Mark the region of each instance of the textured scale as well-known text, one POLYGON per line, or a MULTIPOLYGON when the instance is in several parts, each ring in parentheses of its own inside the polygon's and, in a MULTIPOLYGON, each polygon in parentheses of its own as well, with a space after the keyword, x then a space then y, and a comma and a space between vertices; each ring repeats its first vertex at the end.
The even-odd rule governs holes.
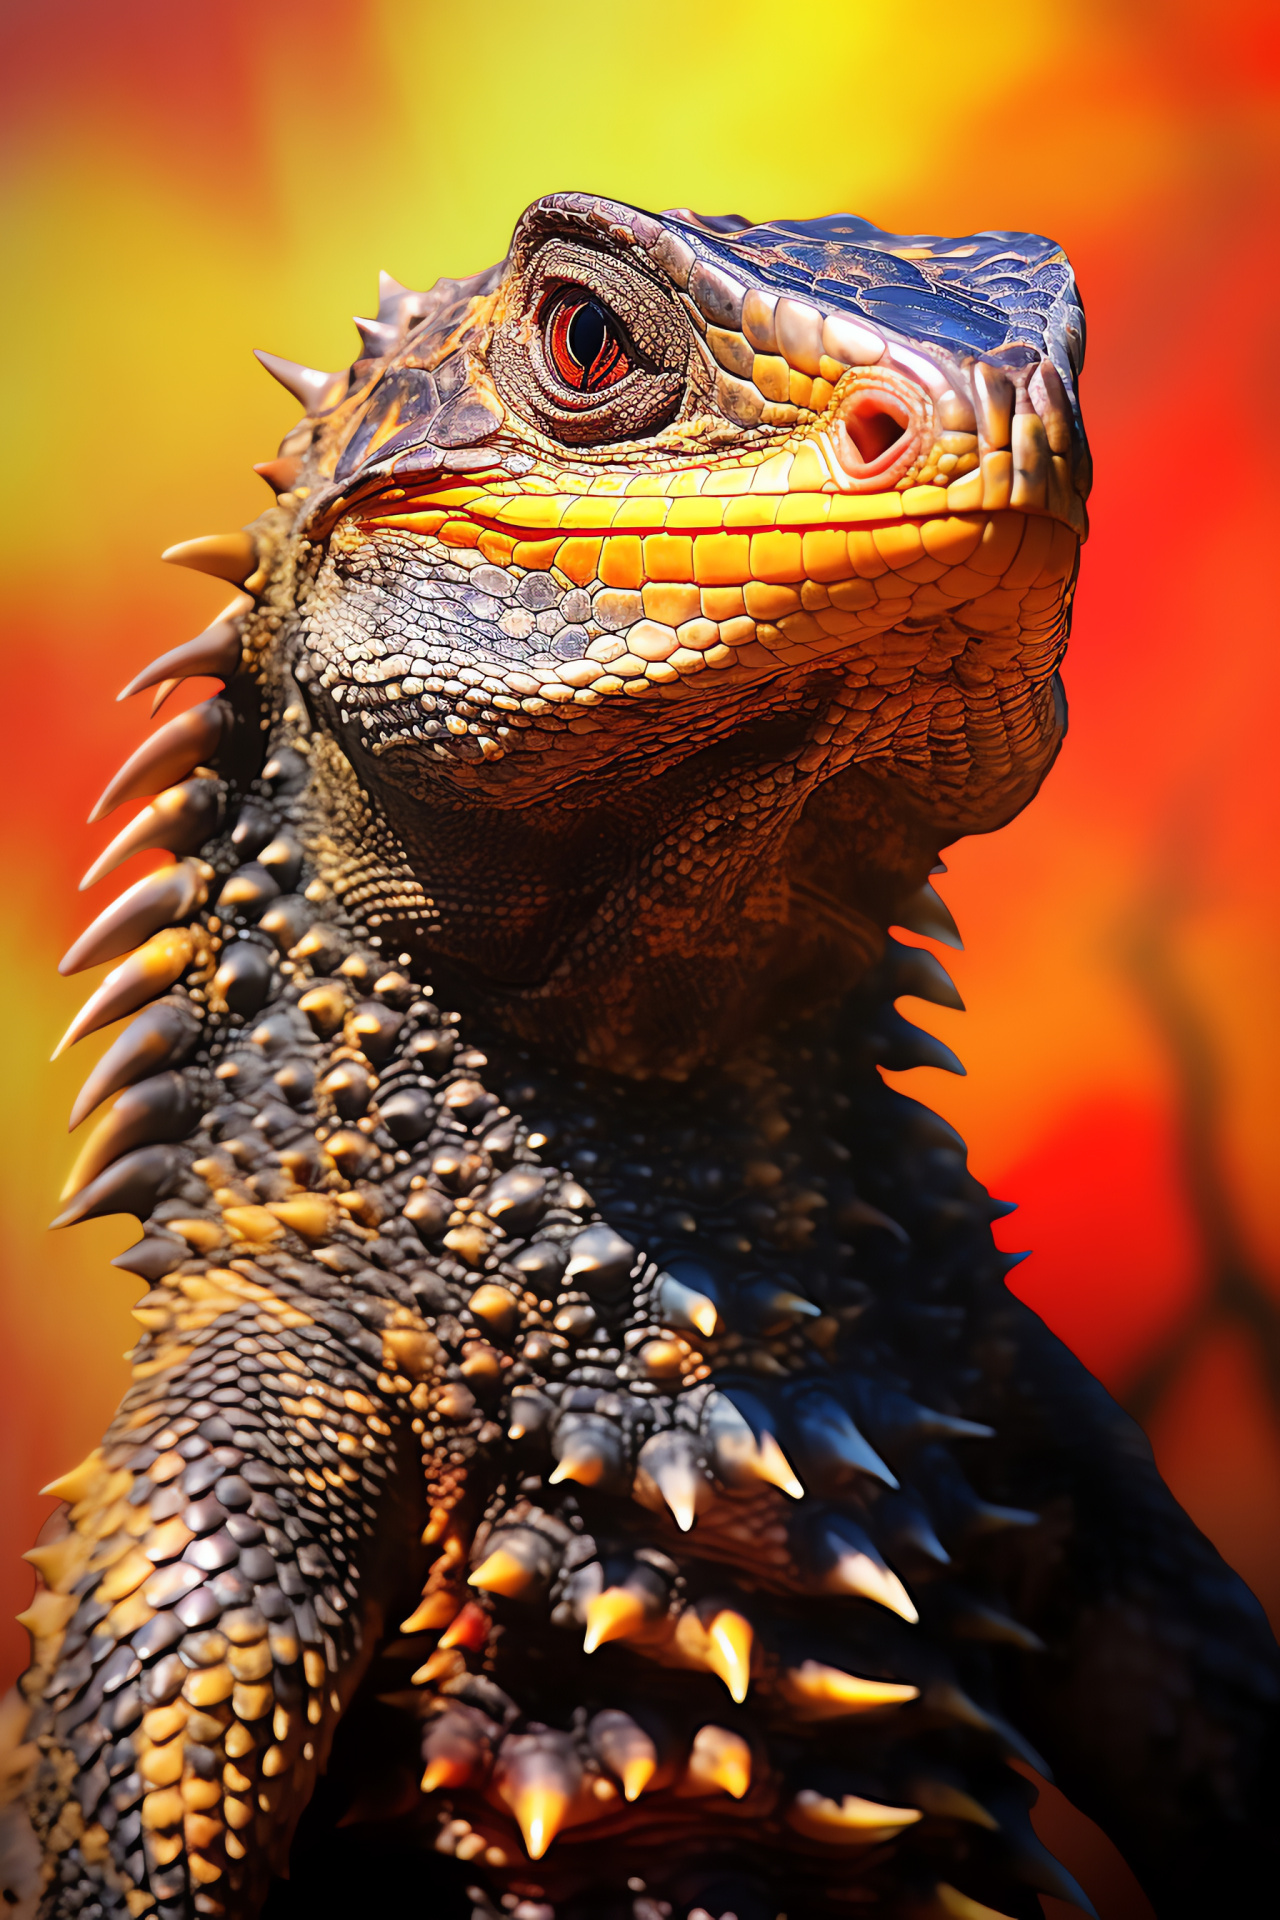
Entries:
POLYGON ((186 542, 166 555, 242 590, 208 631, 139 672, 126 693, 214 672, 225 692, 161 727, 109 784, 94 816, 146 799, 85 882, 150 848, 173 857, 97 917, 62 968, 117 961, 61 1044, 132 1015, 86 1083, 74 1124, 115 1096, 76 1162, 58 1224, 127 1210, 144 1233, 116 1263, 144 1281, 132 1384, 99 1449, 48 1490, 61 1502, 34 1549, 33 1662, 5 1724, 23 1797, 4 1813, 8 1902, 22 1915, 251 1920, 292 1858, 300 1912, 471 1910, 478 1920, 822 1920, 853 1912, 1021 1920, 1047 1893, 1092 1909, 1031 1829, 1029 1771, 1058 1777, 1125 1849, 1163 1917, 1224 1910, 1259 1883, 1278 1661, 1255 1604, 1169 1498, 1135 1429, 1003 1284, 1010 1265, 955 1131, 880 1078, 918 1064, 964 1069, 894 1003, 961 1004, 942 966, 889 927, 959 944, 931 878, 948 841, 1001 824, 1036 791, 1066 728, 1059 680, 1090 474, 1075 392, 1084 326, 1066 259, 1036 235, 893 236, 851 217, 761 226, 557 194, 529 208, 497 269, 419 294, 386 277, 353 368, 335 375, 260 356, 308 412, 262 472, 278 498, 251 529, 186 542))

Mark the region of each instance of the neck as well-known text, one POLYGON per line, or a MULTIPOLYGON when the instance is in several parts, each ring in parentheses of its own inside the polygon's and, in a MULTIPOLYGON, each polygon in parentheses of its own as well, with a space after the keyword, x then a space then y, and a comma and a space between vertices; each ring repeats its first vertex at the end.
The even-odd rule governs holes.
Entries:
POLYGON ((659 776, 600 784, 589 796, 545 794, 530 808, 488 804, 421 769, 321 752, 317 820, 350 822, 337 861, 368 874, 375 853, 396 939, 453 999, 517 1037, 578 1061, 637 1078, 682 1078, 762 1032, 837 1000, 864 977, 884 949, 885 928, 903 900, 921 888, 938 847, 881 782, 852 767, 820 786, 778 753, 778 743, 746 734, 692 756, 659 776), (406 910, 404 883, 386 884, 396 872, 413 876, 414 905, 406 910), (333 783, 348 789, 337 805, 333 783))

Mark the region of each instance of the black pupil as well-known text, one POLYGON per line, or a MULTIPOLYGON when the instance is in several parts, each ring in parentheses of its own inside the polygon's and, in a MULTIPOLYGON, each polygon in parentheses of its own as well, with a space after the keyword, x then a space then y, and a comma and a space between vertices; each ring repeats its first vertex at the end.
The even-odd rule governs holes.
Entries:
POLYGON ((566 343, 575 361, 587 372, 591 370, 610 337, 609 323, 603 308, 594 301, 587 301, 577 309, 570 320, 566 335, 566 343))

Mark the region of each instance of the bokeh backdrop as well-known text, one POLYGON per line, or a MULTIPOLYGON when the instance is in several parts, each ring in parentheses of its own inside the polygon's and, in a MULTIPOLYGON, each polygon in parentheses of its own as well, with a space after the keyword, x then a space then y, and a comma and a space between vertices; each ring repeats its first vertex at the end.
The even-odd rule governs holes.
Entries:
MULTIPOLYGON (((35 1490, 92 1446, 125 1380, 135 1282, 106 1264, 134 1235, 123 1218, 45 1233, 72 1152, 64 1117, 95 1043, 51 1068, 47 1054, 86 986, 58 979, 57 957, 96 908, 74 888, 105 832, 82 824, 96 793, 145 728, 144 702, 113 704, 136 666, 200 627, 222 600, 213 583, 156 564, 162 546, 249 520, 268 499, 249 463, 269 457, 297 410, 249 358, 255 344, 328 368, 354 357, 350 313, 372 311, 379 266, 415 285, 481 268, 503 253, 514 217, 539 192, 585 185, 644 206, 804 217, 847 208, 898 231, 1028 227, 1057 237, 1075 260, 1091 324, 1084 396, 1099 475, 1066 676, 1073 728, 1038 802, 1002 834, 956 847, 943 888, 968 944, 951 964, 970 1010, 927 1017, 969 1065, 967 1080, 917 1070, 907 1081, 966 1134, 977 1175, 1020 1207, 1001 1228, 1006 1244, 1033 1250, 1013 1284, 1143 1418, 1175 1492, 1269 1606, 1280 1613, 1280 1211, 1276 1204, 1276 1015, 1277 413, 1280 18, 1266 0, 842 1, 808 9, 773 1, 461 0, 7 0, 6 169, 3 511, 10 618, 0 674, 0 993, 5 1039, 1 1112, 3 1661, 16 1672, 26 1641, 9 1619, 31 1591, 20 1554, 50 1506, 35 1490)), ((1095 1841, 1076 1829, 1077 1865, 1112 1916, 1143 1910, 1095 1841)))

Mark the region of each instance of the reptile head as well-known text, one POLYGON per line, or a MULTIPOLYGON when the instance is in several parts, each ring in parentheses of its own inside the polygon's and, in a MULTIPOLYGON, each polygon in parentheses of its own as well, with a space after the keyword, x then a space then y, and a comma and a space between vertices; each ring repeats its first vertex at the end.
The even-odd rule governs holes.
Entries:
POLYGON ((1057 679, 1084 520, 1089 467, 1074 394, 1084 329, 1070 268, 1058 247, 1036 236, 991 231, 962 239, 888 234, 853 216, 763 224, 644 212, 590 195, 553 194, 527 210, 499 267, 418 295, 387 280, 377 322, 360 322, 368 353, 345 376, 308 376, 314 412, 283 447, 306 584, 296 648, 297 678, 424 889, 415 935, 511 1022, 614 1067, 656 1066, 676 1073, 781 999, 813 1001, 854 981, 950 839, 999 826, 1031 796, 1060 744, 1065 714, 1057 679), (503 844, 514 865, 494 866, 496 810, 503 844))

